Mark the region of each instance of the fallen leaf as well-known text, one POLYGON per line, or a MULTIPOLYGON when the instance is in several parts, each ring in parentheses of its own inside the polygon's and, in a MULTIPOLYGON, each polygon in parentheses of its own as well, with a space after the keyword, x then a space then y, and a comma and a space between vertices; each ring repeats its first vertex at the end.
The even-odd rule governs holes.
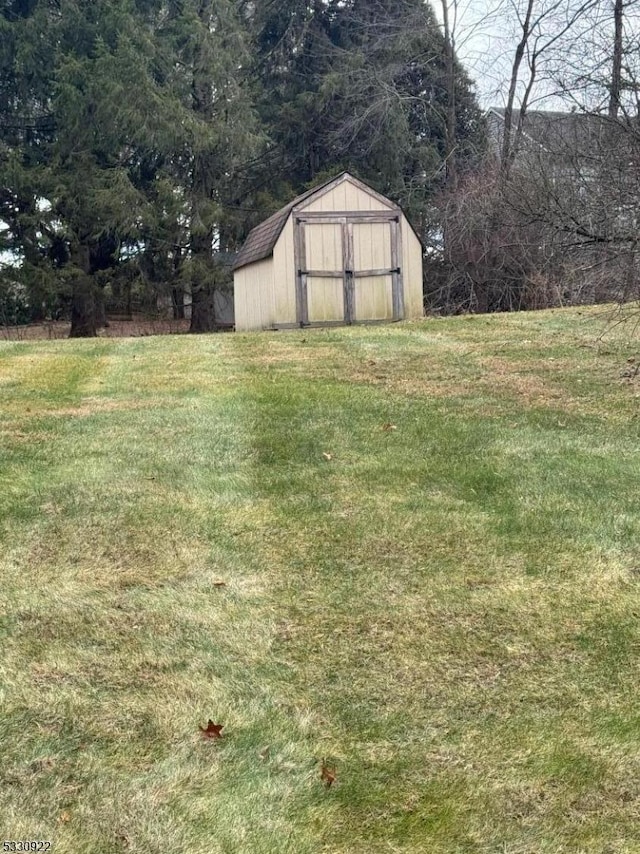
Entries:
POLYGON ((58 821, 62 823, 67 823, 71 820, 71 816, 69 812, 67 811, 63 811, 59 817, 58 821))
POLYGON ((269 757, 270 751, 270 746, 267 745, 261 749, 259 753, 260 759, 264 761, 269 757))
POLYGON ((221 588, 227 586, 225 581, 217 580, 213 582, 213 586, 217 588, 221 588))
POLYGON ((328 452, 323 452, 322 456, 323 456, 325 460, 329 461, 333 459, 333 454, 332 454, 328 452))
POLYGON ((336 770, 327 766, 323 759, 321 767, 321 779, 325 784, 327 788, 330 788, 332 784, 336 781, 336 770))
POLYGON ((382 430, 388 432, 397 430, 397 426, 393 424, 389 423, 386 423, 382 425, 382 430))
POLYGON ((217 739, 222 738, 222 734, 221 731, 224 725, 216 724, 209 718, 207 728, 199 727, 203 737, 217 739))
POLYGON ((51 757, 45 757, 40 759, 35 760, 31 763, 29 767, 32 772, 36 773, 48 770, 54 766, 55 762, 51 757))
POLYGON ((116 839, 119 844, 126 849, 129 849, 131 846, 131 840, 129 836, 124 832, 117 832, 116 835, 116 839))

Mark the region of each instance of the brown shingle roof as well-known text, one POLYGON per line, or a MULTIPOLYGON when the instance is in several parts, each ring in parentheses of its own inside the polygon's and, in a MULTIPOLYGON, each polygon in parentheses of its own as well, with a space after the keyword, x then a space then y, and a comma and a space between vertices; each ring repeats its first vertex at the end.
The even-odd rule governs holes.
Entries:
POLYGON ((313 188, 298 196, 251 231, 240 250, 233 266, 235 270, 270 256, 293 208, 300 203, 330 183, 336 180, 336 176, 313 188))

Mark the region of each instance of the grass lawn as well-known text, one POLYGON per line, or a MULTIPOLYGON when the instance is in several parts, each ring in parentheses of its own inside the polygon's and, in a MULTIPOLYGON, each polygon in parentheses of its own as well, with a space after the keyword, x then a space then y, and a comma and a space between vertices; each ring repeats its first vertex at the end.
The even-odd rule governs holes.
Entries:
POLYGON ((640 852, 640 417, 640 378, 633 377, 637 346, 628 327, 616 327, 601 341, 602 313, 593 309, 450 319, 377 327, 250 335, 0 343, 0 840, 51 840, 56 854, 300 854, 640 852), (224 726, 222 739, 205 739, 198 730, 210 718, 224 726), (322 761, 337 777, 329 788, 321 780, 322 761))

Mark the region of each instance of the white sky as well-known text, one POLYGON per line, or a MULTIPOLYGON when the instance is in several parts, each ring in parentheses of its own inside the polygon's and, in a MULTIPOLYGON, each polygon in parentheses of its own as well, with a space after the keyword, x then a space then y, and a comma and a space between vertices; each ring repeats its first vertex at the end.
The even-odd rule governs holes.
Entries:
MULTIPOLYGON (((503 105, 506 97, 514 54, 520 32, 519 21, 528 0, 447 0, 451 25, 454 29, 456 53, 472 79, 483 107, 503 105)), ((558 78, 576 79, 587 65, 593 67, 595 58, 608 56, 612 40, 613 0, 535 0, 533 17, 544 16, 536 33, 544 41, 563 28, 576 16, 575 22, 547 54, 547 62, 540 62, 539 81, 533 92, 531 106, 562 108, 560 100, 549 93, 555 91, 558 78), (585 4, 592 6, 586 14, 581 11, 585 4)), ((640 55, 640 0, 628 0, 625 4, 625 37, 630 56, 638 45, 640 55)), ((442 19, 442 0, 431 0, 435 13, 442 19)), ((521 79, 525 80, 528 72, 526 58, 521 69, 521 79)), ((606 74, 609 63, 605 60, 602 73, 606 74)))
MULTIPOLYGON (((485 0, 460 0, 456 10, 450 1, 450 26, 454 29, 456 54, 474 82, 483 107, 502 104, 501 92, 507 88, 505 84, 509 76, 509 59, 510 47, 512 52, 515 41, 506 30, 503 12, 498 10, 498 4, 485 0)), ((432 0, 437 16, 442 20, 442 11, 441 0, 432 0)))

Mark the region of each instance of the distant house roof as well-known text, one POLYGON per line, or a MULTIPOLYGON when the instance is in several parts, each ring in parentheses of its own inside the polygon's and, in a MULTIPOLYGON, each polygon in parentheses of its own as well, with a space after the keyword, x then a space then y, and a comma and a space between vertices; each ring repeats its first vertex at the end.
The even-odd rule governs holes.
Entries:
POLYGON ((236 258, 233 269, 236 270, 247 265, 266 258, 270 256, 290 214, 296 206, 329 184, 335 181, 335 177, 330 179, 298 196, 251 231, 236 258))
MULTIPOLYGON (((602 142, 603 128, 608 124, 606 117, 578 112, 569 112, 538 110, 530 110, 525 113, 522 125, 524 146, 530 148, 532 144, 538 149, 561 157, 574 156, 585 158, 593 156, 595 150, 602 142)), ((505 109, 496 107, 488 109, 490 141, 499 156, 505 113, 505 109)), ((512 120, 512 132, 515 132, 520 120, 520 110, 514 110, 512 120)))

